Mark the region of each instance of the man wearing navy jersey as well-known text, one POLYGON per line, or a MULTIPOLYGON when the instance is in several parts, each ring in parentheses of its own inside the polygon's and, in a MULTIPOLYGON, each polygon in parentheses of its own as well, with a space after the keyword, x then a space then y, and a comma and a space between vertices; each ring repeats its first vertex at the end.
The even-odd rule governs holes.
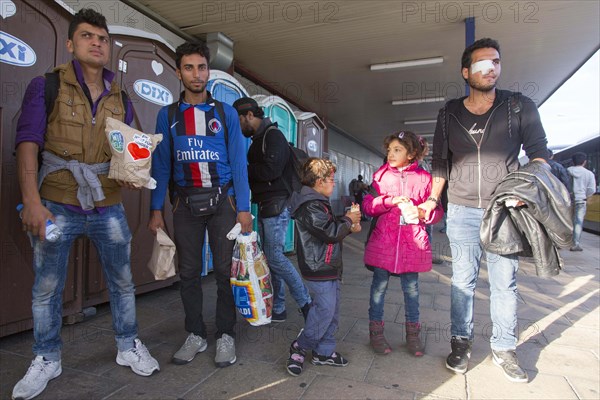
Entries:
POLYGON ((157 182, 157 187, 152 193, 149 229, 154 232, 160 227, 164 229, 163 207, 170 180, 174 183, 171 198, 181 285, 180 291, 185 313, 185 329, 189 333, 185 342, 172 358, 174 364, 185 364, 207 348, 207 333, 202 311, 203 301, 201 277, 203 259, 202 248, 207 230, 217 284, 216 334, 217 346, 215 362, 218 367, 226 367, 236 362, 234 335, 236 310, 229 279, 234 241, 226 240, 226 234, 239 221, 244 233, 252 231, 245 140, 241 132, 237 113, 230 105, 222 104, 222 114, 206 88, 209 77, 209 51, 205 44, 186 42, 176 49, 176 72, 184 87, 184 91, 175 107, 166 106, 161 109, 157 118, 156 132, 163 134, 165 139, 158 145, 153 156, 153 177, 157 182), (186 195, 221 186, 227 195, 214 214, 194 216, 186 201, 186 195))

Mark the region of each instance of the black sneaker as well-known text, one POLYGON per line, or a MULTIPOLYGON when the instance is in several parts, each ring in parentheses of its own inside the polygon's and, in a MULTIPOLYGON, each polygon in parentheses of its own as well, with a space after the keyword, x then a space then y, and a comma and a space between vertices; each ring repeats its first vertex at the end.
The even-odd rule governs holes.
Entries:
POLYGON ((325 356, 319 355, 313 352, 313 355, 311 361, 312 365, 326 365, 340 367, 344 367, 348 365, 348 361, 340 354, 336 352, 333 353, 329 356, 325 356))
POLYGON ((492 350, 492 356, 494 364, 502 368, 507 379, 511 381, 511 382, 524 383, 528 382, 528 377, 526 372, 519 366, 517 357, 515 351, 498 351, 492 350))
POLYGON ((452 350, 451 354, 447 357, 446 362, 446 367, 451 370, 457 373, 464 374, 468 368, 468 364, 471 352, 471 344, 468 339, 455 336, 453 336, 451 340, 451 346, 452 350))
POLYGON ((291 345, 289 350, 290 356, 287 361, 287 372, 293 376, 298 376, 302 373, 304 361, 306 354, 305 350, 299 347, 297 341, 294 341, 291 345))
POLYGON ((274 312, 272 313, 271 322, 276 323, 285 322, 287 317, 287 313, 285 309, 283 312, 279 313, 274 312))

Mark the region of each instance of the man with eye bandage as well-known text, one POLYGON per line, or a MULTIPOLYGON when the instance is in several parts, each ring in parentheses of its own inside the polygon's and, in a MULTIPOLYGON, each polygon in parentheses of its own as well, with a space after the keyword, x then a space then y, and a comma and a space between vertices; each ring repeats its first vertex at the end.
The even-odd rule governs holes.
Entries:
MULTIPOLYGON (((480 243, 480 227, 484 213, 497 186, 507 174, 519 168, 518 156, 522 145, 530 160, 545 163, 548 156, 546 136, 535 103, 524 95, 495 88, 501 72, 500 47, 496 40, 485 38, 477 41, 465 49, 462 56, 461 74, 469 87, 469 96, 449 101, 439 112, 433 143, 432 186, 431 197, 418 207, 424 209, 427 218, 438 202, 446 184, 448 197, 447 220, 447 233, 452 253, 451 314, 451 352, 446 361, 446 367, 454 372, 464 374, 467 370, 474 336, 473 321, 474 297, 483 249, 480 243)), ((485 251, 490 287, 490 311, 493 328, 490 340, 493 362, 502 369, 507 379, 513 382, 528 382, 527 372, 520 366, 516 355, 517 333, 517 291, 516 276, 519 258, 515 255, 499 255, 485 251)))

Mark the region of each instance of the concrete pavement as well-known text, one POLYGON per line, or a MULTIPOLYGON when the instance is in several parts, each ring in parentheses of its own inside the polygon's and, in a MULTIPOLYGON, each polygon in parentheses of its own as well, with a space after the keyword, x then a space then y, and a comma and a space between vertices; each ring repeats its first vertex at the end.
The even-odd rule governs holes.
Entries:
MULTIPOLYGON (((510 383, 491 361, 489 343, 491 324, 489 313, 489 288, 486 268, 482 266, 475 303, 475 339, 469 370, 465 375, 455 375, 445 368, 445 359, 450 350, 450 257, 446 238, 434 226, 434 250, 446 263, 433 265, 433 271, 420 275, 420 308, 426 346, 426 356, 416 359, 405 351, 403 298, 399 278, 391 278, 385 305, 385 331, 394 352, 386 356, 374 355, 368 343, 368 305, 371 274, 362 264, 363 243, 368 223, 363 223, 363 233, 346 238, 344 250, 344 279, 337 349, 351 362, 344 368, 314 366, 307 362, 301 377, 291 377, 285 369, 289 345, 304 323, 292 299, 288 295, 288 321, 254 328, 240 318, 237 327, 237 364, 223 369, 216 368, 213 361, 215 352, 214 325, 216 287, 212 274, 204 279, 206 320, 209 327, 209 347, 185 366, 170 364, 170 358, 187 337, 183 327, 184 315, 177 288, 173 287, 138 296, 137 303, 140 337, 160 363, 162 372, 148 378, 140 377, 115 363, 116 351, 108 305, 100 306, 96 315, 78 324, 63 327, 63 374, 50 383, 39 399, 367 399, 600 399, 600 317, 599 308, 600 236, 583 233, 583 253, 561 252, 566 265, 561 274, 553 278, 537 278, 532 264, 522 260, 518 278, 519 296, 519 359, 531 378, 528 384, 510 383)), ((26 371, 31 360, 32 332, 28 331, 0 339, 0 399, 9 399, 14 385, 26 371)))

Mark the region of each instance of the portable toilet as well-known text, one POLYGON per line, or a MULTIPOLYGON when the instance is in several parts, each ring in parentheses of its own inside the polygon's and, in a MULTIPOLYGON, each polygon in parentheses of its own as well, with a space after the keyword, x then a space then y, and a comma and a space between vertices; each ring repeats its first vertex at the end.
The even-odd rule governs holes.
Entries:
MULTIPOLYGON (((287 103, 282 98, 275 96, 256 95, 252 97, 257 101, 259 106, 263 108, 265 115, 270 118, 272 122, 277 122, 279 128, 289 142, 290 142, 295 146, 297 146, 297 135, 298 121, 293 111, 287 103)), ((286 234, 284 249, 284 252, 290 252, 294 251, 294 221, 290 220, 286 234)))
MULTIPOLYGON (((248 97, 248 94, 246 90, 236 78, 223 71, 217 70, 211 70, 209 80, 207 84, 207 89, 211 94, 213 98, 224 103, 231 105, 238 99, 242 97, 248 97)), ((203 257, 203 261, 202 276, 205 276, 214 269, 212 253, 209 244, 208 232, 206 232, 202 251, 203 257)), ((246 148, 247 149, 250 143, 249 139, 246 148)))
POLYGON ((326 127, 322 120, 314 113, 310 112, 295 111, 294 113, 298 121, 297 134, 298 138, 297 143, 297 147, 305 151, 309 157, 317 157, 321 158, 323 154, 323 150, 325 131, 326 127))
POLYGON ((238 80, 234 77, 225 72, 218 70, 210 70, 210 78, 207 84, 207 89, 211 94, 213 98, 224 103, 231 105, 238 99, 242 97, 247 97, 249 96, 246 90, 238 80))
POLYGON ((293 143, 296 147, 297 143, 297 119, 293 111, 285 100, 277 96, 256 95, 252 98, 257 101, 258 105, 262 107, 266 116, 270 118, 272 122, 278 122, 278 127, 282 132, 289 142, 293 143))

